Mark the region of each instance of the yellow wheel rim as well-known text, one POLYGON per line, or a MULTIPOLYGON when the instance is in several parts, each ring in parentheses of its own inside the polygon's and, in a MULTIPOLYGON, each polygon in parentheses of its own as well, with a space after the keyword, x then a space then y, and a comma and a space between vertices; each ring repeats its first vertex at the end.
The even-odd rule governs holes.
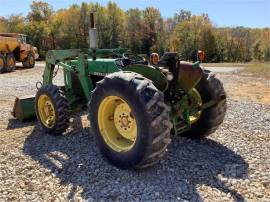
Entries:
MULTIPOLYGON (((191 103, 192 107, 196 107, 197 108, 202 106, 203 102, 199 92, 198 92, 195 88, 190 91, 189 96, 191 103)), ((196 112, 190 115, 189 118, 190 124, 193 124, 197 122, 201 116, 202 112, 201 110, 197 111, 196 109, 196 112)))
POLYGON ((130 107, 126 101, 117 96, 109 96, 104 98, 101 103, 98 110, 98 123, 100 132, 104 140, 109 147, 118 152, 125 152, 130 150, 134 145, 136 141, 137 135, 137 123, 133 113, 130 107))
POLYGON ((46 128, 50 128, 54 127, 55 123, 56 117, 54 106, 49 96, 45 95, 41 95, 38 99, 38 111, 40 119, 40 120, 44 126, 48 127, 46 128))

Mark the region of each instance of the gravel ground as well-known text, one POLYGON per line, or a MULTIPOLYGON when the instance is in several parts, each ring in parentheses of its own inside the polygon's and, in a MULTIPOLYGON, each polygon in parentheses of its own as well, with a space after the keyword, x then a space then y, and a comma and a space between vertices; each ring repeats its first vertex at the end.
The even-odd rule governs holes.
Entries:
MULTIPOLYGON (((195 141, 180 137, 174 137, 172 143, 168 149, 168 153, 159 164, 149 169, 141 171, 120 170, 104 161, 98 151, 93 135, 89 134, 89 125, 86 119, 86 112, 75 115, 70 129, 63 137, 54 137, 44 134, 35 122, 21 123, 13 119, 10 114, 15 96, 35 93, 35 82, 41 79, 43 68, 39 67, 34 69, 20 69, 12 73, 0 75, 0 195, 0 201, 18 200, 25 201, 43 201, 86 200, 90 201, 103 200, 118 200, 122 201, 139 200, 147 201, 152 200, 207 201, 270 201, 270 106, 259 102, 241 99, 228 91, 228 111, 224 122, 218 131, 205 140, 195 141)), ((228 73, 221 73, 217 75, 224 83, 226 89, 239 85, 238 79, 244 83, 250 81, 251 77, 228 73)), ((260 82, 269 89, 268 82, 260 78, 260 82)))

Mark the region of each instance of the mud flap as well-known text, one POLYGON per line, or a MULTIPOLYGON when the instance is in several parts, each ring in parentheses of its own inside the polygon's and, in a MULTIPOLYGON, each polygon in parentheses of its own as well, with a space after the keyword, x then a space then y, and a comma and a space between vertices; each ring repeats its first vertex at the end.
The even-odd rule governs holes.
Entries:
POLYGON ((33 96, 25 96, 21 97, 16 97, 13 109, 12 114, 15 118, 21 121, 25 121, 32 120, 36 119, 35 106, 35 97, 33 96))

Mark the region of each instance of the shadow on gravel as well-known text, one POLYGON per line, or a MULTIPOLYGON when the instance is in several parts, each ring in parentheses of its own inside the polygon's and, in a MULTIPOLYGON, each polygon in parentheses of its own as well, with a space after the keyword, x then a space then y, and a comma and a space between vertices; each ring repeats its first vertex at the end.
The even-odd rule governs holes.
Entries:
POLYGON ((15 70, 11 72, 4 72, 0 74, 9 74, 13 72, 19 71, 23 71, 29 69, 33 69, 31 68, 24 67, 21 65, 16 64, 15 70))
POLYGON ((141 171, 121 170, 107 163, 100 155, 93 136, 88 134, 89 128, 83 128, 75 132, 71 132, 63 136, 56 137, 45 134, 36 126, 30 136, 25 140, 24 147, 24 153, 40 163, 40 165, 49 170, 55 177, 59 178, 61 184, 66 185, 70 184, 73 187, 67 195, 68 200, 74 199, 78 186, 84 190, 81 194, 84 199, 91 200, 134 200, 135 198, 139 200, 152 200, 156 199, 169 200, 175 200, 202 201, 201 197, 197 191, 195 186, 203 185, 215 188, 226 194, 231 195, 235 200, 239 201, 243 200, 242 196, 236 191, 229 188, 219 177, 241 179, 246 178, 248 165, 242 157, 226 147, 212 140, 208 139, 200 141, 193 141, 185 138, 175 137, 164 160, 159 164, 149 169, 141 171))
POLYGON ((22 65, 18 65, 17 63, 16 68, 16 70, 14 71, 18 70, 22 70, 31 69, 29 68, 23 67, 22 65))
POLYGON ((25 127, 32 126, 37 122, 33 121, 22 122, 14 118, 10 118, 8 121, 8 124, 6 129, 9 130, 21 128, 25 127))

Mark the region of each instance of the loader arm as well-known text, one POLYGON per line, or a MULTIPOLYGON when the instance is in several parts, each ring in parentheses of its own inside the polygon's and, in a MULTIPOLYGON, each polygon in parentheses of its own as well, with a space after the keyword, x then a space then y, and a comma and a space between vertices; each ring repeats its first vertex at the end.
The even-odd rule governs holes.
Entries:
POLYGON ((88 102, 91 97, 91 93, 90 93, 93 89, 93 85, 92 81, 89 77, 89 68, 88 70, 89 65, 88 60, 92 58, 94 61, 97 58, 121 57, 126 50, 126 49, 119 48, 117 49, 82 49, 60 50, 52 50, 47 52, 46 59, 46 64, 45 69, 43 75, 43 85, 53 84, 54 73, 55 69, 55 65, 62 66, 64 73, 64 79, 66 95, 71 104, 77 102, 82 102, 82 100, 78 101, 75 95, 77 90, 72 83, 74 75, 77 77, 84 95, 84 101, 88 102), (70 60, 76 60, 78 61, 75 66, 70 60))

